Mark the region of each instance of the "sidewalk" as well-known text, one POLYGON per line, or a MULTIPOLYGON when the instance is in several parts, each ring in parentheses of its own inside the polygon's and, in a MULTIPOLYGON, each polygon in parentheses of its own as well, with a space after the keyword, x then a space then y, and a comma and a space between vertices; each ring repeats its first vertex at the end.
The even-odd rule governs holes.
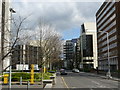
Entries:
POLYGON ((59 74, 56 78, 56 84, 52 86, 54 87, 51 88, 66 88, 64 84, 60 75, 59 74))
MULTIPOLYGON (((30 86, 24 85, 11 85, 12 88, 23 89, 31 88, 32 90, 32 88, 41 89, 43 88, 42 85, 28 85, 30 86)), ((8 89, 9 87, 9 85, 2 85, 3 90, 4 89, 8 89)))
MULTIPOLYGON (((108 79, 108 77, 103 75, 96 74, 94 73, 83 72, 81 73, 85 73, 91 75, 97 76, 103 78, 108 79)), ((113 80, 118 81, 120 82, 120 79, 118 78, 113 77, 109 79, 113 80)))
MULTIPOLYGON (((20 85, 20 82, 11 82, 12 85, 20 85)), ((35 82, 34 85, 41 85, 41 82, 35 82)), ((28 83, 26 82, 22 82, 22 85, 28 85, 28 83)), ((1 82, 0 80, 0 85, 4 85, 2 80, 1 82)))

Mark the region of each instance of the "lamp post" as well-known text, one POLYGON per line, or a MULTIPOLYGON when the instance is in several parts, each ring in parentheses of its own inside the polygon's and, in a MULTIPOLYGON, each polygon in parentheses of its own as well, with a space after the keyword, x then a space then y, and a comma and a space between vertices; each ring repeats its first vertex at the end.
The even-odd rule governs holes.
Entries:
MULTIPOLYGON (((11 89, 11 74, 12 70, 11 61, 11 54, 10 57, 10 61, 9 74, 9 89, 11 89)), ((10 22, 12 25, 12 13, 16 13, 13 9, 13 8, 8 9, 10 10, 10 16, 11 20, 10 18, 11 22, 10 22)), ((11 26, 10 28, 10 39, 11 37, 11 26)), ((10 42, 10 46, 11 48, 11 44, 10 42)), ((11 39, 10 40, 11 42, 11 39)))
POLYGON ((109 33, 107 32, 99 31, 97 32, 106 33, 107 37, 107 43, 108 55, 108 71, 106 75, 109 77, 107 78, 112 78, 111 74, 110 63, 109 50, 109 33))

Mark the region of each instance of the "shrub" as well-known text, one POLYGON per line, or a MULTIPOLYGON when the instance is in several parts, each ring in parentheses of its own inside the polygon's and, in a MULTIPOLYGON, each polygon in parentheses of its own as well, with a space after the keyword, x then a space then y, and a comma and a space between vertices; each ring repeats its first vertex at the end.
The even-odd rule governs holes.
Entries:
POLYGON ((40 75, 41 77, 40 73, 35 73, 34 75, 35 79, 40 79, 40 75))
POLYGON ((20 81, 20 77, 22 77, 23 81, 24 80, 30 79, 30 73, 27 73, 21 72, 19 73, 12 73, 12 81, 20 81))
MULTIPOLYGON (((20 81, 20 77, 22 77, 22 81, 26 81, 30 80, 31 76, 30 73, 21 72, 19 73, 12 73, 12 81, 20 81)), ((35 81, 40 81, 42 78, 42 74, 40 73, 35 73, 34 76, 35 81)), ((53 74, 48 72, 47 73, 43 73, 43 79, 51 79, 48 77, 53 76, 53 74)))

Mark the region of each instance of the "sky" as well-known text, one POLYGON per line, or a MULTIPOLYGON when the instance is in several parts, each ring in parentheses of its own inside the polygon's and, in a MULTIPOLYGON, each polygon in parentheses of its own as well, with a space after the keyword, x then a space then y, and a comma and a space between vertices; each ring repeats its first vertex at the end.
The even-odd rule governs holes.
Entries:
POLYGON ((69 0, 51 0, 33 0, 17 0, 17 2, 14 1, 16 0, 12 0, 12 8, 14 8, 16 12, 16 15, 19 16, 25 17, 29 16, 26 27, 30 27, 33 32, 36 27, 37 27, 38 23, 41 19, 44 20, 49 23, 56 28, 57 31, 60 32, 63 37, 64 40, 69 39, 78 38, 80 35, 80 30, 81 24, 83 24, 85 22, 95 22, 95 15, 97 11, 101 5, 104 0, 100 0, 100 2, 96 2, 95 0, 92 1, 92 0, 88 2, 88 0, 73 0, 75 1, 69 0))

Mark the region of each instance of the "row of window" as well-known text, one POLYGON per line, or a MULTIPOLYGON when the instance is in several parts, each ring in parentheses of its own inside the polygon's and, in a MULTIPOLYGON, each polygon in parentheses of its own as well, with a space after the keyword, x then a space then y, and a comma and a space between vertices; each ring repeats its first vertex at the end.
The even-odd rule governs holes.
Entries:
POLYGON ((116 50, 114 50, 110 52, 109 53, 110 56, 115 55, 119 54, 118 53, 118 51, 116 50))
MULTIPOLYGON (((114 2, 111 2, 111 3, 100 16, 97 21, 97 24, 99 22, 101 18, 105 15, 114 4, 114 2)), ((102 11, 102 10, 101 9, 101 11, 102 11)))
MULTIPOLYGON (((107 27, 103 30, 104 31, 99 34, 98 33, 98 37, 102 35, 114 26, 116 25, 116 20, 113 22, 107 27)), ((100 31, 102 31, 103 27, 102 29, 97 29, 100 31)))
POLYGON ((105 2, 107 2, 100 12, 98 13, 97 17, 99 17, 103 11, 104 11, 107 6, 108 6, 109 2, 116 2, 116 0, 108 0, 105 2))
MULTIPOLYGON (((109 35, 109 36, 115 33, 116 32, 116 28, 115 28, 108 33, 109 35)), ((104 40, 105 38, 106 40, 107 35, 105 35, 99 39, 98 42, 100 42, 104 40)))
MULTIPOLYGON (((104 66, 106 66, 108 64, 108 60, 106 59, 102 61, 99 61, 99 65, 104 66)), ((118 64, 117 58, 113 57, 115 58, 111 58, 110 60, 110 64, 118 64)))
POLYGON ((108 47, 107 46, 103 48, 100 50, 103 52, 108 50, 108 47))
POLYGON ((110 44, 109 48, 111 49, 117 47, 117 42, 116 42, 112 44, 110 44))
POLYGON ((114 36, 109 39, 109 42, 111 42, 117 39, 117 35, 114 36))
MULTIPOLYGON (((117 36, 116 35, 110 38, 109 39, 109 43, 117 39, 117 36)), ((105 41, 101 43, 102 45, 103 46, 108 42, 105 41)))
POLYGON ((105 41, 100 45, 103 46, 107 44, 107 41, 105 41))
MULTIPOLYGON (((116 16, 116 14, 113 14, 109 19, 106 17, 110 15, 108 15, 104 18, 102 20, 99 24, 98 22, 98 28, 101 24, 102 26, 103 27, 104 27, 113 20, 116 16), (102 23, 106 20, 107 20, 104 24, 102 23), (102 24, 103 24, 104 25, 102 25, 102 24)), ((112 14, 114 11, 110 11, 112 12, 108 14, 112 14)), ((113 9, 112 8, 112 10, 113 10, 113 9)))
POLYGON ((98 40, 98 42, 102 41, 108 36, 106 34, 98 40))
MULTIPOLYGON (((114 37, 109 38, 109 43, 117 39, 117 35, 112 36, 114 37)), ((106 41, 105 41, 100 44, 106 45, 105 44, 106 44, 106 41), (103 43, 104 43, 104 44, 103 44, 103 43)), ((102 40, 100 38, 101 41, 105 39, 104 37, 102 40)), ((106 37, 106 36, 107 35, 103 36, 106 37)))
MULTIPOLYGON (((118 52, 117 50, 114 50, 109 52, 109 56, 116 56, 118 52)), ((108 52, 102 54, 100 54, 99 57, 104 58, 108 56, 108 52)))
POLYGON ((108 5, 110 3, 106 3, 106 4, 98 14, 97 16, 98 18, 105 9, 108 5))
POLYGON ((109 32, 109 36, 115 33, 116 32, 116 28, 115 28, 109 32))
MULTIPOLYGON (((109 49, 111 49, 117 47, 117 42, 116 42, 114 43, 113 43, 109 45, 109 49)), ((99 52, 103 52, 108 50, 108 49, 107 45, 106 47, 102 48, 99 49, 99 52)), ((106 40, 103 45, 102 43, 100 46, 107 44, 106 40)))
POLYGON ((107 57, 108 53, 107 52, 102 54, 99 56, 103 58, 106 57, 107 57))
MULTIPOLYGON (((115 25, 116 23, 116 21, 114 21, 108 26, 106 27, 110 29, 109 27, 112 25, 115 25)), ((105 24, 99 28, 98 31, 101 31, 104 27, 105 29, 106 24, 105 24)), ((105 31, 105 30, 104 29, 104 31, 105 31)))

